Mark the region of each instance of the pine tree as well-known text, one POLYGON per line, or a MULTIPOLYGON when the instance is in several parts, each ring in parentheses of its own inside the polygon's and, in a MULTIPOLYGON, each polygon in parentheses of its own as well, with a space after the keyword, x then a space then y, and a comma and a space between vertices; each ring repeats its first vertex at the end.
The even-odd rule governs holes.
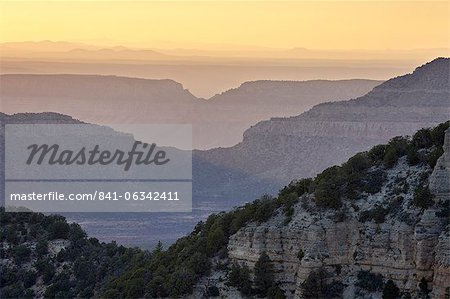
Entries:
POLYGON ((156 246, 155 245, 154 253, 161 253, 163 250, 163 245, 161 241, 159 240, 156 246))
POLYGON ((269 289, 275 286, 273 268, 271 261, 268 255, 264 252, 263 252, 256 263, 254 269, 255 279, 254 281, 256 289, 260 296, 266 296, 269 289))

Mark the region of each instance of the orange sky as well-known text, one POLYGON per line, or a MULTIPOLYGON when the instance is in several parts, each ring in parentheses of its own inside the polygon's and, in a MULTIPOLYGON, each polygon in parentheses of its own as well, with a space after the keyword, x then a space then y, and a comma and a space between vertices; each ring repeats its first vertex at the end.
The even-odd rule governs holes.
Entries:
POLYGON ((211 44, 220 44, 220 48, 225 50, 232 45, 249 45, 261 47, 282 48, 304 47, 314 49, 384 49, 449 48, 449 2, 385 1, 354 1, 350 2, 336 1, 293 1, 289 2, 253 1, 240 2, 236 1, 204 1, 200 2, 184 1, 97 1, 55 1, 51 2, 35 1, 28 2, 10 1, 0 1, 0 42, 19 41, 59 40, 83 42, 97 44, 148 47, 207 47, 211 44))

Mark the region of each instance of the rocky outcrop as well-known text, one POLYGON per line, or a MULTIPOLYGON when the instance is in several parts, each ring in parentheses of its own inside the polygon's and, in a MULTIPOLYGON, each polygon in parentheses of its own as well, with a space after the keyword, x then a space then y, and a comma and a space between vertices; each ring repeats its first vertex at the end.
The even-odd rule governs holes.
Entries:
MULTIPOLYGON (((434 274, 433 278, 434 282, 433 294, 435 298, 448 298, 450 295, 450 233, 448 228, 447 231, 442 232, 437 240, 432 240, 436 243, 435 248, 436 256, 435 254, 434 274)), ((450 197, 450 128, 446 132, 444 144, 444 153, 438 160, 430 179, 430 189, 435 196, 435 201, 448 205, 450 197)), ((446 219, 450 218, 449 214, 446 219)))
POLYGON ((446 231, 440 235, 438 243, 436 247, 436 253, 435 258, 436 262, 434 265, 434 275, 433 280, 434 284, 433 291, 433 298, 449 298, 450 294, 450 232, 446 231))
POLYGON ((450 130, 447 130, 446 135, 444 142, 444 153, 438 160, 435 167, 430 179, 430 188, 436 196, 437 198, 444 197, 448 197, 450 193, 450 139, 449 134, 450 136, 450 130))
MULTIPOLYGON (((379 194, 367 195, 344 207, 345 218, 337 220, 335 211, 322 211, 315 208, 312 195, 304 195, 296 206, 294 215, 289 223, 285 224, 285 216, 281 211, 265 223, 247 225, 230 238, 228 249, 230 258, 239 263, 244 263, 252 268, 262 252, 266 252, 273 262, 277 280, 290 298, 302 298, 301 285, 313 270, 321 267, 327 270, 333 277, 346 285, 344 292, 344 298, 362 298, 361 292, 355 286, 358 271, 363 270, 381 274, 385 280, 392 279, 402 292, 408 293, 414 298, 419 298, 421 290, 419 285, 422 280, 426 281, 433 298, 446 298, 450 293, 450 240, 448 220, 449 215, 439 215, 450 202, 448 175, 450 171, 450 129, 445 138, 444 153, 439 159, 430 177, 429 187, 435 196, 435 204, 424 210, 412 205, 415 189, 426 174, 432 171, 426 166, 408 166, 404 158, 392 169, 387 171, 387 180, 379 194), (362 212, 371 210, 378 206, 393 206, 397 197, 393 191, 398 181, 405 181, 410 188, 402 196, 403 200, 394 213, 388 211, 384 223, 362 222, 360 218, 362 212)), ((365 294, 366 298, 371 298, 377 294, 365 294)))

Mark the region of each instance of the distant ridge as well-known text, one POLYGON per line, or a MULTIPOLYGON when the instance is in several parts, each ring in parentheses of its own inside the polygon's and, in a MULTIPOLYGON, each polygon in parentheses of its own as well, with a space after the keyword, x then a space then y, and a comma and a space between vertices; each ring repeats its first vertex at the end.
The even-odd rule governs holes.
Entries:
POLYGON ((319 104, 306 112, 295 117, 277 118, 260 122, 245 131, 243 141, 233 147, 194 152, 194 156, 224 169, 232 169, 244 172, 253 179, 246 181, 240 177, 234 178, 233 174, 218 172, 214 180, 219 183, 215 185, 208 183, 212 178, 199 174, 199 185, 204 188, 203 193, 214 193, 217 189, 222 191, 220 197, 225 201, 244 196, 249 200, 264 192, 271 193, 276 192, 278 188, 294 179, 313 176, 329 166, 342 163, 355 153, 366 150, 375 144, 384 143, 394 136, 411 134, 421 128, 434 126, 450 119, 450 85, 446 84, 449 74, 450 58, 439 58, 416 69, 413 73, 391 79, 375 88, 366 95, 352 100, 319 104))
POLYGON ((0 122, 6 124, 10 124, 19 123, 17 124, 28 123, 32 124, 39 123, 73 123, 75 124, 80 123, 84 123, 70 116, 52 112, 42 113, 19 113, 11 115, 8 115, 0 112, 0 122))
POLYGON ((366 80, 320 81, 258 81, 249 83, 206 100, 196 97, 176 81, 167 79, 145 79, 119 76, 62 74, 58 75, 10 74, 0 76, 0 96, 2 100, 2 111, 9 114, 21 112, 32 112, 36 113, 51 111, 69 115, 86 122, 107 125, 112 124, 181 123, 193 124, 194 136, 194 147, 203 149, 221 146, 231 146, 241 141, 244 130, 259 121, 275 116, 283 117, 296 115, 318 103, 326 101, 347 99, 364 94, 380 83, 380 81, 366 80))

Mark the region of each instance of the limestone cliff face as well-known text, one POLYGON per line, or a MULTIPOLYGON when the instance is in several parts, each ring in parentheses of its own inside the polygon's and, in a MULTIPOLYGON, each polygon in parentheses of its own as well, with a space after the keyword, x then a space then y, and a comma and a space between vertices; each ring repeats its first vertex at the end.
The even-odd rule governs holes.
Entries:
MULTIPOLYGON (((434 286, 433 293, 436 298, 449 298, 444 295, 450 296, 450 233, 448 229, 440 234, 435 247, 434 282, 434 286)), ((448 202, 450 195, 450 128, 446 132, 444 144, 444 153, 438 160, 430 179, 430 190, 436 195, 436 201, 448 202)), ((450 215, 446 215, 446 217, 450 217, 450 215)))
POLYGON ((323 267, 337 279, 345 284, 344 298, 380 298, 380 292, 371 294, 363 293, 355 286, 358 271, 365 270, 381 274, 384 280, 392 279, 401 291, 409 293, 414 299, 420 296, 419 282, 425 278, 432 298, 447 298, 450 293, 450 243, 449 226, 445 227, 449 215, 441 215, 443 205, 448 204, 450 199, 450 129, 446 133, 444 151, 433 171, 427 166, 409 166, 403 157, 394 168, 387 170, 387 180, 380 192, 373 195, 366 195, 345 207, 346 216, 338 221, 334 211, 318 211, 311 200, 313 195, 303 196, 295 208, 295 213, 288 225, 284 224, 285 218, 282 211, 265 223, 247 225, 229 239, 229 258, 240 263, 245 263, 252 268, 264 250, 273 261, 277 279, 290 298, 302 298, 301 284, 308 276, 312 270, 323 267), (430 208, 423 210, 412 205, 414 190, 430 172, 429 183, 430 190, 435 196, 434 203, 430 208), (361 212, 372 210, 375 206, 390 207, 384 222, 378 224, 373 221, 360 222, 361 212), (399 194, 394 192, 398 185, 405 184, 410 187, 401 193, 402 201, 396 205, 395 200, 399 194), (305 254, 301 261, 298 256, 299 250, 305 254))
POLYGON ((438 160, 430 179, 430 187, 434 192, 438 198, 441 197, 448 197, 450 193, 450 132, 448 129, 445 136, 444 147, 444 152, 442 156, 438 160))

